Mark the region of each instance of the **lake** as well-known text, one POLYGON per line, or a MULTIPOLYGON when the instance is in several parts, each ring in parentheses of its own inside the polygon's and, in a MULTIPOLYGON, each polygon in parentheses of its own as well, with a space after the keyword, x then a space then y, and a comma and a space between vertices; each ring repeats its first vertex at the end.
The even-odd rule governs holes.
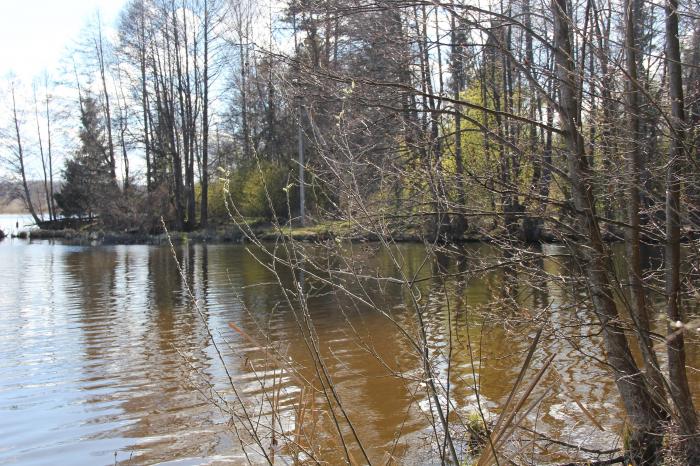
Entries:
MULTIPOLYGON (((345 457, 335 435, 339 428, 351 446, 350 454, 361 464, 362 453, 353 445, 351 423, 373 463, 392 459, 399 464, 438 463, 430 399, 422 379, 421 360, 410 342, 418 333, 414 303, 419 303, 436 378, 448 395, 458 451, 467 454, 460 420, 473 415, 479 406, 492 419, 508 396, 538 326, 547 326, 527 377, 527 383, 550 354, 557 358, 535 392, 543 395, 542 403, 530 414, 527 424, 548 437, 594 450, 620 447, 621 413, 614 384, 596 358, 602 354, 599 338, 581 338, 598 330, 582 302, 583 292, 565 279, 567 260, 562 247, 544 246, 545 257, 533 266, 543 273, 541 282, 487 267, 502 259, 489 245, 466 245, 462 262, 445 257, 427 258, 422 244, 400 245, 388 252, 376 244, 344 245, 341 254, 311 247, 307 275, 295 275, 309 298, 302 307, 283 288, 297 291, 291 271, 278 263, 276 276, 266 267, 264 251, 240 245, 185 244, 176 248, 138 245, 85 247, 51 242, 5 239, 0 247, 0 464, 235 464, 264 462, 263 454, 274 455, 280 464, 291 463, 294 455, 337 463, 345 457), (373 277, 399 276, 393 258, 399 258, 400 270, 414 281, 414 294, 392 280, 377 281, 373 277), (345 412, 322 395, 332 384, 345 412), (324 278, 324 263, 346 273, 324 278), (345 291, 328 286, 324 279, 346 281, 345 291), (594 425, 578 404, 587 408, 600 427, 594 425), (463 273, 479 265, 486 273, 463 273), (323 366, 312 355, 321 354, 323 366)), ((561 459, 566 448, 546 442, 536 453, 544 461, 561 459)), ((688 365, 700 366, 700 344, 690 337, 688 365)), ((700 387, 700 373, 691 370, 691 387, 700 387)))

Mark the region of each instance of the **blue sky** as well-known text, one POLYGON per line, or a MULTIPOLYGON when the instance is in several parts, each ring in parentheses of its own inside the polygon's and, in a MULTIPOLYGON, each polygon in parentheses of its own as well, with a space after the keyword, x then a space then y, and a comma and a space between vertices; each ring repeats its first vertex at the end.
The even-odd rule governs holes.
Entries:
POLYGON ((28 81, 42 73, 44 69, 52 71, 58 66, 60 59, 74 42, 87 22, 99 11, 104 23, 109 24, 114 22, 125 0, 0 0, 0 78, 13 71, 23 81, 28 81))

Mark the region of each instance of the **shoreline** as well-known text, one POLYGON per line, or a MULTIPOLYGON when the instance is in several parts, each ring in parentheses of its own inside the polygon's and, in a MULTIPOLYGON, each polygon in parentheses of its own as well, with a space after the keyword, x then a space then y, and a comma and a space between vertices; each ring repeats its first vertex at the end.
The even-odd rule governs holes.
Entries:
MULTIPOLYGON (((153 234, 137 232, 121 232, 97 229, 41 229, 25 230, 5 236, 26 240, 59 240, 68 244, 97 246, 102 245, 159 245, 168 244, 168 235, 173 244, 196 243, 224 244, 229 243, 241 244, 251 242, 236 224, 211 228, 188 231, 170 231, 166 233, 153 234)), ((282 227, 282 231, 269 224, 249 226, 252 235, 263 242, 276 242, 286 238, 296 241, 311 243, 311 242, 344 241, 356 243, 371 242, 379 242, 383 239, 375 233, 359 232, 353 231, 346 227, 321 224, 309 227, 282 227)), ((481 234, 468 234, 459 238, 441 239, 437 243, 446 244, 492 243, 495 235, 481 234)), ((426 239, 425 235, 412 231, 397 231, 383 238, 398 243, 424 243, 426 239)), ((525 244, 559 244, 563 242, 552 231, 543 231, 537 241, 521 241, 525 244)), ((608 234, 607 242, 618 242, 621 238, 608 234)))
MULTIPOLYGON (((167 234, 163 233, 156 234, 106 231, 79 231, 71 229, 57 230, 45 230, 39 229, 22 231, 10 237, 26 240, 44 240, 57 239, 71 244, 90 245, 159 245, 168 244, 168 235, 174 244, 190 243, 205 243, 218 244, 235 243, 240 244, 250 242, 246 236, 239 228, 235 227, 187 231, 171 231, 167 234)), ((379 242, 381 238, 375 234, 354 234, 350 232, 340 232, 328 230, 314 231, 302 228, 283 228, 287 231, 280 232, 271 227, 251 227, 254 236, 263 242, 276 242, 285 238, 303 242, 347 241, 354 242, 379 242)), ((392 241, 404 243, 423 243, 423 238, 415 234, 398 233, 391 236, 392 241)), ((452 242, 459 243, 491 242, 489 238, 473 236, 463 238, 452 242)))
MULTIPOLYGON (((174 244, 191 243, 204 243, 219 244, 234 243, 241 244, 250 242, 239 226, 232 224, 221 224, 204 229, 197 229, 189 231, 168 231, 168 233, 147 233, 135 231, 118 231, 101 229, 78 223, 71 224, 71 228, 37 228, 15 232, 4 233, 0 229, 0 241, 4 238, 16 238, 26 240, 59 240, 67 244, 96 246, 103 245, 159 245, 168 244, 168 235, 174 244)), ((431 243, 448 244, 493 243, 495 238, 502 237, 502 232, 468 233, 458 238, 443 237, 436 240, 425 235, 417 225, 393 231, 382 238, 376 233, 351 228, 347 223, 336 221, 325 221, 314 225, 303 227, 278 227, 266 222, 250 222, 246 227, 251 234, 263 243, 278 242, 285 238, 306 243, 336 241, 358 243, 371 243, 385 240, 398 243, 431 243)), ((561 244, 577 238, 560 236, 550 229, 539 230, 537 237, 528 241, 521 236, 512 241, 524 244, 561 244)), ((610 244, 624 242, 622 231, 606 231, 603 236, 603 241, 610 244)), ((686 229, 681 236, 681 242, 686 243, 700 238, 700 231, 686 229)), ((645 244, 663 244, 663 238, 646 238, 645 244)))

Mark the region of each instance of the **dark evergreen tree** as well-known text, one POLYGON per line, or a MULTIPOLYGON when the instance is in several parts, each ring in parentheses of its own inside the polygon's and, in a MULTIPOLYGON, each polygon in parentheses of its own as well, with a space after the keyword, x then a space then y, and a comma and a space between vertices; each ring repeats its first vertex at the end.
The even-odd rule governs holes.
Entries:
POLYGON ((65 217, 76 217, 80 218, 92 215, 90 201, 89 183, 85 181, 89 179, 89 174, 86 166, 77 158, 67 159, 63 173, 64 185, 60 191, 55 194, 56 203, 65 217))
POLYGON ((64 184, 60 192, 56 194, 56 200, 64 216, 91 217, 105 211, 110 201, 117 198, 116 194, 117 187, 111 175, 110 162, 110 157, 105 139, 105 127, 102 121, 97 101, 90 95, 81 98, 81 127, 79 135, 80 146, 72 158, 67 160, 63 173, 64 177, 64 184))

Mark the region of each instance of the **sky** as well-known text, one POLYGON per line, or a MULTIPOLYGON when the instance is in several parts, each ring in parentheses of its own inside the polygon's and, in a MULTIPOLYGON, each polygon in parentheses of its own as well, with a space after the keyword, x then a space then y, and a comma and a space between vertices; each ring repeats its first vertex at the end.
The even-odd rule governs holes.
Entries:
MULTIPOLYGON (((44 70, 54 77, 61 68, 61 60, 70 56, 70 51, 74 49, 82 32, 90 21, 94 21, 98 11, 106 32, 113 26, 126 0, 0 0, 0 131, 10 123, 9 113, 10 103, 8 99, 9 77, 14 76, 13 80, 19 84, 19 107, 31 101, 28 93, 32 82, 37 78, 41 83, 44 70)), ((40 164, 33 138, 33 121, 25 114, 23 129, 25 152, 27 157, 25 161, 29 178, 36 179, 40 173, 40 164)), ((1 161, 6 154, 4 148, 0 148, 0 179, 10 175, 9 168, 1 161)), ((55 170, 58 174, 62 165, 62 160, 57 160, 55 170)))
POLYGON ((51 71, 56 69, 61 58, 76 40, 88 21, 99 12, 103 22, 108 25, 114 23, 121 8, 125 4, 125 0, 0 0, 0 74, 1 78, 13 72, 21 81, 28 81, 42 74, 45 69, 51 71))

